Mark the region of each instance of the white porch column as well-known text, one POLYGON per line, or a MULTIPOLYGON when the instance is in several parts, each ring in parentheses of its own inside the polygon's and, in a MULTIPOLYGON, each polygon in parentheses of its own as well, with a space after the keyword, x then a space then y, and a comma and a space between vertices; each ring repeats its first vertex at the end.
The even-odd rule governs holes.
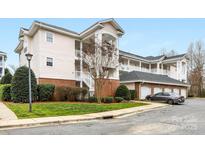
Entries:
POLYGON ((80 86, 82 89, 83 85, 83 56, 82 45, 82 41, 80 41, 80 86))
POLYGON ((160 63, 157 63, 157 74, 160 74, 160 66, 159 68, 160 63))
POLYGON ((142 64, 140 60, 139 64, 139 68, 141 72, 142 70, 142 64))
POLYGON ((161 62, 161 74, 165 75, 167 74, 164 74, 163 62, 162 64, 161 62))
POLYGON ((177 61, 176 64, 177 75, 177 79, 181 81, 181 76, 182 72, 181 67, 182 69, 182 65, 181 61, 177 61))
POLYGON ((130 66, 130 59, 128 59, 127 68, 128 71, 131 71, 130 66))
POLYGON ((188 68, 187 63, 186 61, 184 65, 186 66, 184 66, 185 68, 185 82, 187 82, 187 77, 188 79, 187 72, 187 66, 188 68))
POLYGON ((149 72, 151 72, 151 64, 149 64, 149 72))

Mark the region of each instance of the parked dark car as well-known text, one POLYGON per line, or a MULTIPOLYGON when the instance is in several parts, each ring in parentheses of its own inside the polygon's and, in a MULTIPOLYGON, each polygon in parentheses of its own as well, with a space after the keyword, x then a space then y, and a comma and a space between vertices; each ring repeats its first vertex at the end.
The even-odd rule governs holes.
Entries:
POLYGON ((157 93, 153 95, 150 95, 146 96, 146 99, 151 101, 166 102, 170 104, 179 104, 184 103, 185 99, 184 97, 179 95, 175 93, 161 92, 157 93))

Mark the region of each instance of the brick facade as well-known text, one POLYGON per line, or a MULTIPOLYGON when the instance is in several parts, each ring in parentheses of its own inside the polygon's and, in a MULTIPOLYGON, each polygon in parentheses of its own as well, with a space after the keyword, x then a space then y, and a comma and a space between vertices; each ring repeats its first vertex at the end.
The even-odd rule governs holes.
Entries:
POLYGON ((101 95, 102 97, 113 96, 115 95, 115 92, 117 88, 120 84, 120 81, 118 80, 109 79, 105 79, 106 81, 102 89, 103 89, 101 95))
POLYGON ((37 80, 39 84, 53 84, 57 87, 62 86, 75 87, 76 85, 76 81, 74 80, 70 80, 58 79, 44 78, 38 78, 37 80))
MULTIPOLYGON (((74 80, 69 80, 59 79, 43 78, 39 78, 37 80, 39 85, 40 84, 51 84, 55 85, 55 87, 67 86, 68 87, 75 87, 76 85, 76 81, 74 80)), ((57 90, 55 90, 52 100, 57 101, 61 100, 60 99, 60 95, 59 97, 57 93, 56 91, 57 90)))

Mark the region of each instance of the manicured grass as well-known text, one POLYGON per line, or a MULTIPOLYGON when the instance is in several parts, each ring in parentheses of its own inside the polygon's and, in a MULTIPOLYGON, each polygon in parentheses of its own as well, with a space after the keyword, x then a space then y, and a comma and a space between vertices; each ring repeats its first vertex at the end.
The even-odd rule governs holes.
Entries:
POLYGON ((80 115, 84 114, 101 112, 115 110, 127 108, 142 106, 148 104, 142 103, 120 103, 106 104, 86 103, 74 103, 56 102, 47 103, 33 103, 33 111, 32 113, 28 112, 28 104, 7 103, 6 104, 17 116, 18 118, 22 119, 29 118, 48 117, 56 116, 75 115, 80 115))

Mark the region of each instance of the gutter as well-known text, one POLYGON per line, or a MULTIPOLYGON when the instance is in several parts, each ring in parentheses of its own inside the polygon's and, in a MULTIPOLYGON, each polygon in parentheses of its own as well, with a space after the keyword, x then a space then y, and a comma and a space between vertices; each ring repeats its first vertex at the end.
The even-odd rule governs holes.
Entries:
POLYGON ((138 80, 132 80, 130 81, 120 81, 120 83, 131 83, 135 82, 146 83, 153 83, 157 84, 170 85, 181 86, 186 87, 190 87, 190 85, 186 84, 180 84, 168 83, 160 82, 152 81, 138 80))

